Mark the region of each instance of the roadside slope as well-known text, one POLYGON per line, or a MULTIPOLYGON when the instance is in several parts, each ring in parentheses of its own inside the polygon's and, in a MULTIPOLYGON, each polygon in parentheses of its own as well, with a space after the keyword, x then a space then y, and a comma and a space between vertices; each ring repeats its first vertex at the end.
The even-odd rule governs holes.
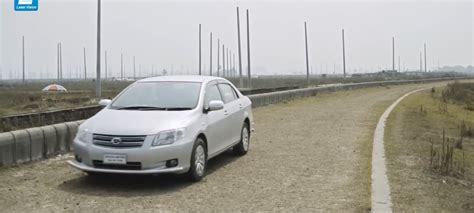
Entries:
MULTIPOLYGON (((466 170, 464 177, 456 178, 439 174, 430 168, 430 153, 432 145, 430 139, 433 143, 435 149, 441 147, 443 128, 446 133, 446 137, 459 139, 459 126, 462 120, 470 123, 474 122, 474 112, 466 110, 461 106, 448 103, 447 112, 443 112, 441 103, 437 96, 443 88, 436 88, 435 100, 430 90, 423 91, 413 94, 402 101, 392 113, 387 121, 385 139, 388 174, 392 195, 393 211, 398 212, 410 211, 433 212, 474 212, 474 163, 474 138, 464 138, 463 149, 465 154, 466 170), (423 105, 423 112, 420 111, 423 105)), ((459 149, 454 151, 459 154, 459 149)))

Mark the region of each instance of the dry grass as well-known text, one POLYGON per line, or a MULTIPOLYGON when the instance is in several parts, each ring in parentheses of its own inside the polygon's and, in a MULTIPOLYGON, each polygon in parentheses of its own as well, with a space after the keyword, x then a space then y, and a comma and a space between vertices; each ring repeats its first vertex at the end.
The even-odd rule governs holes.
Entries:
POLYGON ((474 112, 466 109, 465 105, 452 101, 443 101, 443 94, 446 87, 441 87, 416 93, 403 100, 390 116, 387 122, 387 127, 385 135, 385 141, 389 179, 394 207, 394 211, 415 211, 438 212, 442 211, 463 212, 474 212, 474 138, 464 137, 460 146, 461 133, 463 126, 474 122, 474 112))
POLYGON ((456 81, 456 82, 448 84, 441 94, 441 99, 445 102, 451 101, 452 102, 463 106, 468 110, 474 111, 474 83, 462 82, 460 82, 456 81))
MULTIPOLYGON (((65 82, 62 85, 68 89, 68 93, 49 94, 41 92, 41 89, 50 84, 50 82, 30 82, 24 85, 10 83, 0 84, 0 116, 38 112, 52 110, 72 108, 83 106, 93 105, 97 103, 95 99, 94 82, 90 81, 73 81, 69 82, 65 82)), ((131 83, 129 82, 103 82, 103 97, 114 97, 119 92, 131 83)))

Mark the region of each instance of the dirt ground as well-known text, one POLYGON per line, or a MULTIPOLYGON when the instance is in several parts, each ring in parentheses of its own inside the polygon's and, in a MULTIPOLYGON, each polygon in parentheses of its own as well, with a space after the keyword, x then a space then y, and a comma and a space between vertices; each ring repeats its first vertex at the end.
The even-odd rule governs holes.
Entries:
POLYGON ((260 108, 254 110, 256 132, 252 136, 250 150, 246 156, 238 158, 230 153, 225 153, 210 161, 208 175, 201 183, 191 183, 182 178, 173 175, 153 176, 122 176, 112 175, 99 178, 93 178, 66 165, 66 159, 73 157, 69 155, 16 167, 0 169, 0 209, 5 212, 52 211, 101 211, 118 210, 122 211, 209 212, 238 211, 282 211, 287 212, 304 211, 308 212, 321 211, 348 211, 363 212, 370 209, 370 169, 372 138, 374 128, 381 113, 396 99, 407 92, 427 85, 416 84, 390 87, 382 87, 325 94, 260 108))

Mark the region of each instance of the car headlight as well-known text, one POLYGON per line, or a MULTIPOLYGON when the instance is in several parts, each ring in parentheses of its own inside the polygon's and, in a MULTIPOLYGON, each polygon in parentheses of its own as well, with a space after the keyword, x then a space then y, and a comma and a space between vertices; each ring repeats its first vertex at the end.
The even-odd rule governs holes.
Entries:
POLYGON ((156 135, 153 141, 152 146, 167 145, 171 144, 179 140, 184 137, 184 128, 176 128, 178 129, 174 129, 162 131, 157 134, 156 135))
POLYGON ((77 133, 76 135, 76 139, 82 142, 86 143, 87 141, 88 133, 89 133, 87 129, 80 129, 77 133))

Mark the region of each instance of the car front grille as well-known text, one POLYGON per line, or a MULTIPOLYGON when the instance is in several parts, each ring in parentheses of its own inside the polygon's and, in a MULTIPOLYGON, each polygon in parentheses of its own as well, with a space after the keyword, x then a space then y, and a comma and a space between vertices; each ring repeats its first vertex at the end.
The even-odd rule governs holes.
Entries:
POLYGON ((93 137, 93 143, 96 145, 109 147, 124 148, 141 147, 143 144, 145 140, 146 136, 132 136, 114 135, 94 134, 93 137))
POLYGON ((123 165, 117 164, 104 164, 103 161, 98 160, 94 160, 93 163, 94 167, 97 168, 106 169, 125 170, 141 170, 142 168, 141 163, 139 162, 126 162, 128 163, 123 165))

